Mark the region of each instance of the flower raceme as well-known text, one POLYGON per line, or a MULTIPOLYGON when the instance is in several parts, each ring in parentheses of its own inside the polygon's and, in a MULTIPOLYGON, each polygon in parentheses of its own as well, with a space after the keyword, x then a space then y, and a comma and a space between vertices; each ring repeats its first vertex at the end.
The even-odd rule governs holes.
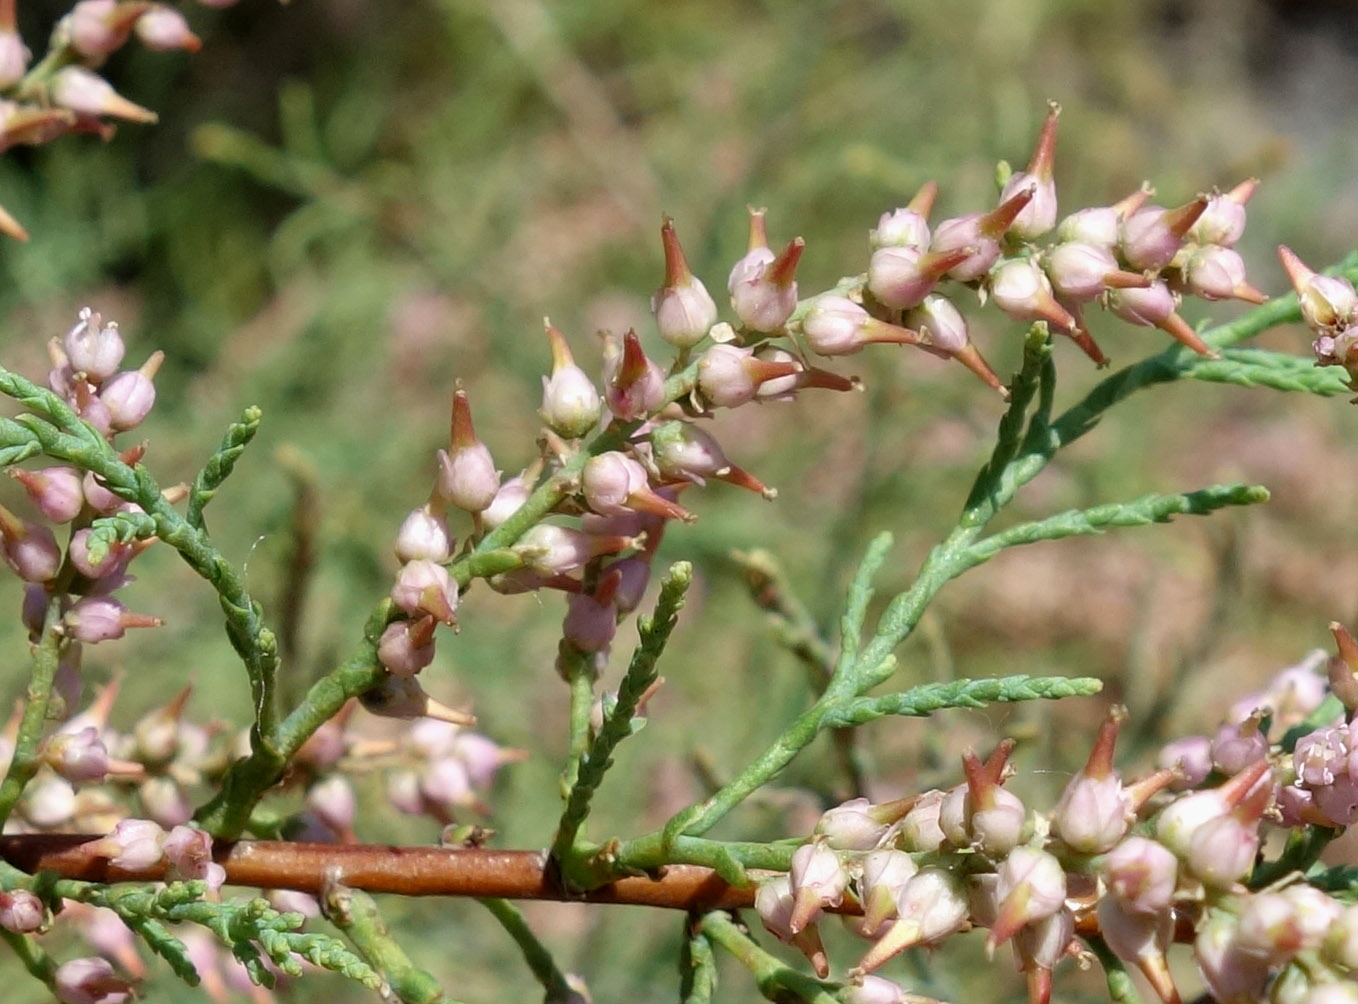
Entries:
MULTIPOLYGON (((1080 945, 1079 922, 1095 917, 1107 948, 1142 972, 1163 1004, 1182 1000, 1165 958, 1178 917, 1202 915, 1194 952, 1201 974, 1222 1000, 1257 1000, 1269 984, 1296 986, 1299 1000, 1323 1000, 1355 973, 1358 909, 1296 877, 1257 893, 1246 883, 1271 828, 1293 826, 1284 803, 1288 790, 1309 792, 1308 811, 1325 826, 1350 825, 1349 726, 1326 726, 1297 741, 1293 770, 1284 767, 1272 708, 1287 709, 1299 694, 1311 695, 1294 713, 1304 717, 1325 698, 1322 663, 1312 659, 1283 671, 1265 691, 1248 700, 1243 725, 1221 731, 1233 736, 1230 758, 1255 754, 1235 775, 1215 784, 1206 772, 1176 794, 1167 791, 1181 771, 1163 768, 1134 783, 1124 783, 1113 767, 1114 744, 1126 711, 1110 710, 1083 770, 1072 779, 1049 816, 1034 814, 1002 840, 985 815, 997 808, 1013 745, 1003 742, 985 762, 969 753, 962 757, 967 784, 877 806, 862 797, 826 810, 788 877, 786 900, 761 897, 756 907, 783 911, 765 921, 783 939, 794 927, 804 951, 821 967, 824 955, 814 929, 820 911, 842 894, 828 876, 849 875, 848 889, 864 914, 848 927, 872 944, 851 974, 874 971, 908 946, 935 944, 971 926, 988 928, 988 948, 1012 940, 1035 1004, 1050 1002, 1052 969, 1080 945)), ((1358 672, 1358 645, 1336 624, 1336 637, 1353 664, 1330 674, 1358 672)))

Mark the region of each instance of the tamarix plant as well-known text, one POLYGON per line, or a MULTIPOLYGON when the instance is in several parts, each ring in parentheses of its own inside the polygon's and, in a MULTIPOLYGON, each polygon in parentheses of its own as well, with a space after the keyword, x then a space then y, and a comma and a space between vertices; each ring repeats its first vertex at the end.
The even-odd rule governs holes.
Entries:
MULTIPOLYGON (((686 262, 673 220, 661 223, 664 277, 650 304, 667 359, 651 358, 636 331, 606 335, 602 375, 577 366, 566 335, 547 323, 539 441, 515 457, 508 480, 472 425, 473 389, 453 388, 449 444, 433 458, 434 485, 392 535, 399 570, 344 658, 292 703, 280 691, 280 646, 244 575, 215 544, 205 513, 260 427, 260 410, 247 409, 192 481, 163 488, 146 466, 154 444, 134 438, 155 404, 158 351, 127 367, 123 331, 90 307, 50 346, 51 368, 41 380, 0 368, 0 390, 19 410, 0 420, 0 462, 28 497, 0 510, 0 555, 26 585, 21 616, 31 643, 23 697, 3 736, 8 769, 0 786, 0 933, 27 969, 66 1003, 121 1002, 136 994, 146 948, 214 998, 327 968, 406 1003, 452 1000, 391 935, 370 893, 475 897, 515 941, 550 1003, 589 1000, 586 977, 564 974, 511 901, 543 898, 683 910, 679 998, 697 1004, 715 994, 718 950, 731 954, 770 1001, 860 1004, 930 1000, 934 989, 919 966, 907 990, 899 961, 959 937, 1013 950, 1032 1002, 1049 1002, 1062 960, 1103 967, 1111 1000, 1180 1002, 1187 969, 1169 964, 1182 943, 1212 1000, 1318 1004, 1358 1001, 1358 877, 1319 855, 1358 815, 1358 642, 1335 622, 1336 656, 1313 655, 1236 703, 1218 733, 1170 743, 1154 773, 1124 780, 1114 754, 1125 711, 1109 708, 1082 768, 1054 804, 1030 805, 1011 792, 1013 740, 962 756, 955 787, 828 805, 813 831, 763 843, 708 835, 826 732, 840 737, 877 718, 1098 693, 1098 678, 1003 676, 899 687, 895 654, 947 583, 1009 548, 1266 501, 1264 487, 1229 483, 1102 504, 992 529, 1020 491, 1121 401, 1154 385, 1200 381, 1331 395, 1358 387, 1356 266, 1321 275, 1279 249, 1296 292, 1264 302, 1236 252, 1254 180, 1162 209, 1149 189, 1059 218, 1053 170, 1059 110, 1053 105, 1026 170, 1002 173, 995 207, 930 224, 934 183, 882 217, 858 260, 832 289, 804 296, 797 283, 803 240, 770 247, 764 210, 750 211, 748 252, 729 271, 727 317, 686 262), (734 464, 704 425, 713 412, 783 401, 806 414, 811 396, 860 386, 810 360, 861 352, 877 343, 905 344, 962 364, 996 395, 997 441, 948 531, 905 591, 877 605, 873 585, 893 546, 885 532, 867 544, 831 640, 793 602, 767 604, 816 671, 817 692, 766 749, 652 833, 592 833, 589 814, 620 745, 639 732, 694 572, 688 561, 654 568, 662 535, 682 535, 692 492, 718 480, 774 498, 756 475, 734 464), (510 750, 474 730, 474 716, 431 700, 419 683, 439 644, 454 646, 461 597, 470 589, 563 594, 565 611, 554 666, 569 694, 559 816, 538 849, 497 849, 479 819, 498 769, 541 750, 510 750), (115 730, 116 678, 84 705, 84 648, 160 623, 156 610, 132 613, 119 598, 133 560, 150 547, 171 548, 217 593, 255 714, 239 741, 192 721, 187 690, 115 730), (1095 304, 1131 324, 1162 329, 1173 339, 1054 414, 1059 367, 1088 365, 1053 336, 1069 337, 1098 367, 1108 365, 1083 316, 1095 304), (365 812, 349 779, 355 771, 385 770, 389 804, 445 826, 440 845, 392 848, 359 842, 365 812), (981 356, 958 304, 976 297, 1026 327, 1021 369, 1005 382, 981 356), (1243 300, 1256 306, 1231 323, 1196 330, 1176 313, 1181 297, 1243 300), (1315 334, 1314 359, 1242 346, 1256 334, 1302 319, 1315 334), (861 946, 832 959, 818 932, 828 914, 840 914, 861 946), (611 649, 632 650, 617 693, 602 692, 599 674, 611 649), (364 733, 364 714, 408 721, 399 738, 375 741, 364 733), (96 954, 74 955, 49 932, 74 926, 96 954), (805 956, 806 971, 768 944, 754 921, 805 956)), ((85 0, 61 23, 52 57, 25 76, 23 58, 0 51, 21 93, 74 79, 162 7, 85 0)), ((118 107, 81 106, 53 91, 39 130, 93 126, 118 107)), ((0 37, 14 20, 0 4, 0 37)))

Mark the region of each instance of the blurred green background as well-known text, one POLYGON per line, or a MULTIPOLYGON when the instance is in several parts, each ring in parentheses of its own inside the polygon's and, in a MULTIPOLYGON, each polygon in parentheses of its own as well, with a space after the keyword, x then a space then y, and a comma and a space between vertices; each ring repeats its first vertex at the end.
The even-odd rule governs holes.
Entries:
MULTIPOLYGON (((1056 169, 1063 210, 1111 202, 1150 178, 1166 205, 1252 175, 1263 179, 1241 249, 1262 289, 1285 289, 1272 248, 1281 240, 1317 266, 1349 250, 1358 227, 1353 48, 1358 22, 1348 3, 959 0, 947 3, 562 2, 245 1, 228 11, 188 10, 206 46, 196 57, 120 51, 103 70, 122 94, 161 113, 159 125, 8 152, 0 163, 0 201, 33 232, 29 244, 0 247, 4 362, 33 376, 44 372, 44 344, 89 303, 123 324, 133 359, 164 349, 148 463, 164 484, 189 478, 245 404, 263 406, 264 431, 208 514, 213 531, 265 601, 280 593, 299 468, 318 489, 317 562, 288 675, 299 686, 345 654, 394 569, 389 542, 404 512, 425 499, 455 380, 469 389, 478 429, 508 474, 532 459, 546 314, 570 336, 581 364, 598 366, 597 329, 650 331, 647 298, 660 279, 659 217, 673 214, 694 269, 716 294, 743 248, 745 205, 767 205, 772 238, 806 237, 800 287, 807 294, 865 266, 867 229, 930 177, 942 187, 935 219, 991 205, 996 160, 1025 163, 1050 98, 1064 105, 1056 169)), ((1128 763, 1146 762, 1158 740, 1214 724, 1228 702, 1326 639, 1325 623, 1356 614, 1354 414, 1342 403, 1196 385, 1148 392, 1121 408, 1019 497, 1014 518, 1221 480, 1260 480, 1276 492, 1267 509, 1009 553, 950 587, 902 655, 902 681, 1026 672, 1102 675, 1139 725, 1128 763)), ((600 800, 592 835, 640 833, 703 792, 704 767, 721 777, 756 753, 808 699, 804 671, 770 639, 729 552, 766 547, 823 625, 833 625, 848 572, 873 532, 897 534, 879 597, 899 590, 952 519, 991 438, 1000 403, 963 371, 920 354, 878 349, 835 365, 866 380, 868 392, 745 409, 713 423, 730 456, 781 490, 775 505, 721 485, 686 497, 702 521, 668 533, 661 559, 693 558, 700 575, 643 737, 624 750, 600 800)), ((480 588, 465 598, 461 631, 422 679, 443 700, 473 702, 488 735, 534 754, 501 775, 490 820, 504 846, 545 846, 557 813, 566 692, 552 668, 562 603, 553 596, 498 597, 480 588)), ((246 721, 248 692, 221 633, 215 599, 167 550, 141 558, 127 601, 168 624, 89 653, 90 682, 126 670, 123 723, 190 680, 197 716, 246 721)), ((958 750, 1019 736, 1020 789, 1048 799, 1084 756, 1105 701, 872 725, 863 736, 880 798, 954 782, 958 750)), ((681 918, 622 909, 533 904, 527 912, 565 967, 586 974, 598 1002, 674 998, 681 918)), ((389 903, 415 957, 467 1001, 532 1000, 539 994, 506 938, 472 903, 389 903)), ((802 833, 842 784, 827 745, 719 831, 755 837, 802 833)), ((1023 999, 1007 960, 974 974, 975 945, 936 956, 927 973, 887 971, 941 997, 977 1002, 1023 999)), ((976 341, 1001 375, 1017 366, 1021 331, 973 309, 976 341)), ((1110 324, 1094 329, 1117 366, 1161 348, 1165 336, 1110 324)), ((365 840, 432 841, 434 826, 375 811, 358 825, 365 840)), ((1099 378, 1071 344, 1057 344, 1063 403, 1099 378)), ((20 23, 35 50, 63 4, 24 2, 20 23)), ((357 988, 323 977, 288 992, 295 999, 366 1000, 357 988)), ((751 983, 728 966, 720 1001, 754 1000, 751 983)), ((1099 998, 1098 980, 1065 973, 1068 1000, 1099 998)), ((1306 352, 1300 328, 1269 335, 1268 345, 1306 352)), ((161 973, 152 999, 193 999, 161 973)), ((5 625, 1 642, 21 652, 17 626, 5 625)), ((1236 317, 1238 305, 1214 304, 1212 318, 1236 317)), ((0 598, 14 610, 19 591, 5 581, 0 598)), ((615 685, 629 624, 606 682, 615 685)), ((41 999, 26 983, 9 1000, 41 999)))

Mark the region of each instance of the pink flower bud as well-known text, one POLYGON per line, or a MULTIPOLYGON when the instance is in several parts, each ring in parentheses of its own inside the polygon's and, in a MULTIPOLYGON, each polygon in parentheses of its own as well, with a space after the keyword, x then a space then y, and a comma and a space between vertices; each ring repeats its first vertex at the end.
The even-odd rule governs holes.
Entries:
POLYGON ((58 998, 65 1004, 123 1004, 132 997, 133 985, 116 975, 111 964, 102 958, 86 957, 71 960, 60 965, 56 970, 53 984, 58 998))
POLYGON ((408 514, 398 530, 395 546, 396 557, 403 563, 421 559, 439 563, 447 561, 451 557, 455 542, 449 530, 447 521, 441 510, 436 512, 432 503, 427 503, 408 514))
POLYGON ((999 241, 1018 215, 1035 195, 1035 185, 1014 193, 989 213, 974 213, 944 221, 935 228, 931 248, 933 252, 949 252, 962 249, 970 249, 972 253, 948 270, 948 275, 961 282, 969 282, 984 276, 1000 257, 999 241))
POLYGON ((718 318, 717 307, 704 286, 690 271, 675 231, 672 218, 665 217, 661 229, 665 258, 665 277, 663 285, 653 294, 650 305, 661 337, 668 343, 682 350, 690 348, 703 338, 718 318))
POLYGON ((1049 112, 1026 170, 1012 174, 1001 192, 1001 202, 1031 187, 1033 191, 1032 198, 1015 217, 1009 229, 1017 237, 1023 240, 1032 241, 1045 234, 1055 226, 1057 215, 1057 199, 1053 173, 1055 146, 1060 106, 1053 102, 1049 106, 1049 112))
POLYGON ((1218 889, 1229 889, 1246 876, 1254 866, 1260 843, 1258 815, 1244 814, 1237 810, 1225 815, 1206 820, 1193 832, 1184 861, 1189 870, 1208 887, 1218 889))
POLYGON ((1131 801, 1112 765, 1115 740, 1126 711, 1115 707, 1106 717, 1084 769, 1074 776, 1063 792, 1052 817, 1054 832, 1071 848, 1082 853, 1094 854, 1108 851, 1126 834, 1132 815, 1131 801))
POLYGON ((379 640, 377 652, 379 661, 391 673, 404 676, 414 675, 429 665, 435 656, 434 632, 437 622, 433 616, 426 616, 413 620, 398 620, 387 626, 379 640))
POLYGON ((607 571, 618 575, 618 585, 614 598, 614 606, 620 618, 636 610, 640 605, 650 581, 651 565, 644 555, 633 555, 613 562, 607 566, 607 571))
POLYGON ((174 827, 188 822, 193 816, 193 805, 181 787, 171 778, 164 776, 153 776, 145 780, 138 788, 138 799, 146 816, 163 827, 174 827))
POLYGON ((541 575, 553 575, 578 569, 593 557, 606 553, 612 553, 631 545, 620 538, 603 538, 552 524, 538 524, 525 533, 512 549, 524 559, 526 568, 541 575))
POLYGON ((1003 262, 989 275, 988 284, 991 297, 998 308, 1018 321, 1045 321, 1060 331, 1072 331, 1077 325, 1072 315, 1055 300, 1051 283, 1033 259, 1016 259, 1003 262))
POLYGON ((108 411, 110 428, 115 431, 123 431, 136 427, 145 419, 154 405, 156 398, 153 378, 164 359, 164 352, 157 351, 137 370, 119 372, 103 384, 99 396, 100 401, 108 411))
POLYGON ((41 900, 33 893, 23 889, 17 889, 10 892, 0 891, 0 927, 15 933, 32 933, 40 931, 46 922, 46 910, 41 900))
POLYGON ((1194 943, 1194 953, 1198 968, 1212 995, 1219 1001, 1259 1001, 1265 999, 1264 989, 1269 976, 1270 968, 1266 960, 1242 950, 1238 942, 1238 924, 1237 919, 1222 911, 1212 910, 1200 925, 1194 943))
POLYGON ((473 725, 476 721, 475 716, 467 712, 444 705, 430 697, 421 687, 415 677, 387 674, 374 686, 360 695, 360 702, 366 710, 376 715, 407 720, 425 717, 460 725, 473 725))
POLYGON ((451 753, 464 764, 473 787, 484 790, 489 788, 500 768, 507 764, 523 760, 527 755, 527 751, 502 747, 486 736, 479 733, 464 729, 457 732, 452 742, 451 753))
POLYGON ((1111 251, 1117 244, 1120 221, 1119 213, 1113 206, 1082 209, 1066 217, 1059 225, 1057 234, 1060 241, 1093 245, 1111 251))
POLYGON ((620 580, 619 573, 612 573, 602 578, 594 594, 582 592, 567 597, 568 609, 563 624, 563 638, 582 652, 605 652, 610 646, 616 632, 617 613, 612 601, 620 580))
POLYGON ((1067 786, 1053 817, 1054 829, 1069 847, 1083 853, 1099 853, 1110 849, 1127 831, 1131 814, 1130 801, 1117 775, 1100 778, 1093 778, 1081 773, 1067 786))
POLYGON ((42 525, 22 520, 0 505, 0 555, 11 569, 24 581, 32 583, 48 582, 55 578, 61 568, 62 558, 61 551, 51 530, 42 525))
POLYGON ((844 1004, 913 1004, 924 1004, 916 995, 907 995, 903 988, 891 981, 874 975, 865 975, 856 983, 845 990, 841 998, 844 1004))
POLYGON ((144 715, 134 724, 132 732, 137 757, 147 762, 159 764, 169 762, 179 750, 182 719, 184 708, 191 694, 191 687, 186 687, 166 704, 153 709, 144 715))
POLYGON ((900 829, 902 845, 907 851, 922 852, 938 850, 945 838, 940 825, 940 811, 946 793, 938 790, 932 790, 922 794, 915 804, 902 820, 900 829))
POLYGON ((1223 774, 1230 775, 1238 773, 1268 754, 1270 746, 1267 736, 1260 731, 1260 720, 1257 714, 1238 724, 1228 723, 1221 726, 1212 742, 1211 753, 1213 764, 1223 774))
POLYGON ((436 489, 440 498, 464 510, 475 513, 482 511, 492 502, 499 487, 499 476, 488 448, 475 435, 467 394, 460 388, 455 391, 453 402, 449 451, 438 450, 439 472, 436 489))
POLYGON ((895 849, 870 850, 861 860, 860 899, 863 906, 864 918, 861 933, 871 937, 886 923, 897 916, 897 902, 906 884, 918 872, 918 866, 906 852, 895 849))
POLYGON ((420 789, 419 777, 412 771, 403 770, 390 772, 387 776, 385 790, 388 802, 399 811, 411 815, 420 815, 424 810, 424 804, 420 789))
POLYGON ((1104 302, 1108 309, 1121 319, 1135 325, 1158 327, 1201 355, 1212 357, 1217 355, 1176 312, 1176 299, 1164 282, 1156 279, 1146 288, 1109 289, 1104 295, 1104 302))
POLYGON ((822 355, 832 356, 856 353, 869 343, 920 344, 922 339, 918 333, 874 318, 860 305, 844 297, 826 294, 817 298, 802 320, 801 327, 810 350, 822 355))
POLYGON ((451 753, 456 739, 462 730, 458 726, 445 722, 428 719, 422 719, 411 724, 406 731, 405 742, 420 758, 432 760, 451 753))
POLYGON ((781 255, 775 256, 768 247, 764 229, 764 210, 750 210, 750 251, 733 266, 728 281, 728 290, 733 308, 743 324, 755 331, 775 333, 781 329, 797 307, 797 287, 794 276, 805 244, 800 237, 793 239, 781 255))
POLYGON ((890 821, 879 820, 872 811, 874 805, 865 798, 855 798, 833 807, 822 814, 816 825, 814 833, 822 838, 827 846, 836 850, 869 851, 878 846, 890 827, 890 821))
POLYGON ((82 489, 85 499, 96 512, 106 515, 116 511, 124 504, 124 500, 111 491, 91 472, 86 472, 82 480, 82 489))
POLYGON ((1216 788, 1192 793, 1180 797, 1163 809, 1156 820, 1156 839, 1182 859, 1188 855, 1194 835, 1198 829, 1209 821, 1225 816, 1261 778, 1270 772, 1267 761, 1260 761, 1216 788))
POLYGON ((599 394, 592 381, 574 362, 568 346, 561 332, 545 320, 545 330, 551 345, 553 360, 553 370, 550 378, 543 377, 543 399, 540 414, 548 426, 557 433, 568 438, 578 438, 590 432, 598 422, 601 405, 599 394))
POLYGON ((585 502, 594 512, 606 515, 614 515, 630 512, 644 512, 663 517, 691 521, 694 517, 684 508, 658 494, 650 488, 648 472, 638 462, 618 451, 610 451, 597 455, 586 462, 581 474, 581 489, 585 502))
POLYGON ((1098 902, 1097 910, 1100 932, 1110 949, 1120 958, 1136 965, 1154 988, 1162 1001, 1181 1000, 1165 958, 1174 931, 1174 915, 1168 908, 1155 912, 1144 913, 1130 910, 1125 903, 1112 897, 1104 897, 1098 902))
POLYGON ((794 931, 792 925, 794 901, 790 876, 781 875, 776 878, 761 883, 756 892, 755 909, 766 929, 781 941, 794 945, 811 961, 816 972, 823 978, 829 971, 828 959, 814 925, 794 931))
POLYGON ((1286 245, 1279 245, 1278 254, 1297 294, 1303 320, 1316 333, 1330 333, 1347 328, 1358 310, 1358 296, 1351 283, 1340 277, 1325 276, 1311 270, 1286 245))
POLYGON ((126 42, 135 22, 146 8, 142 3, 119 3, 115 0, 79 0, 62 23, 71 46, 84 57, 102 57, 114 51, 126 42))
POLYGON ((1265 301, 1268 297, 1246 281, 1244 261, 1238 253, 1228 248, 1215 245, 1206 245, 1195 250, 1184 263, 1182 272, 1184 286, 1189 292, 1208 300, 1217 300, 1234 298, 1257 304, 1265 301))
POLYGON ((0 89, 8 89, 20 81, 26 73, 30 57, 30 53, 17 32, 12 26, 0 30, 0 89))
POLYGON ((63 621, 67 635, 80 641, 90 643, 121 638, 128 628, 158 627, 164 622, 156 617, 131 613, 118 600, 105 596, 87 596, 77 601, 65 615, 63 621))
POLYGON ((415 560, 402 565, 390 594, 396 606, 414 618, 428 614, 449 625, 456 623, 455 611, 458 601, 458 587, 443 566, 429 560, 415 560))
POLYGON ((1145 206, 1124 219, 1119 231, 1119 247, 1123 257, 1133 268, 1139 270, 1158 271, 1169 264, 1183 244, 1185 235, 1207 206, 1207 197, 1200 197, 1173 210, 1158 206, 1145 206))
POLYGON ((897 919, 862 959, 859 966, 865 973, 875 970, 895 955, 914 945, 935 942, 961 929, 967 923, 968 909, 966 893, 959 879, 943 868, 925 867, 908 880, 897 899, 897 919))
POLYGON ((1025 846, 1015 848, 999 866, 996 893, 999 909, 987 941, 988 945, 995 946, 1009 939, 1025 924, 1050 916, 1063 906, 1066 895, 1066 877, 1060 862, 1048 852, 1025 846))
POLYGON ((71 784, 59 776, 40 777, 25 789, 22 803, 24 816, 38 829, 54 829, 69 823, 76 811, 76 793, 71 784))
POLYGON ((63 341, 63 347, 72 370, 95 383, 101 383, 117 373, 125 352, 125 346, 116 322, 104 323, 101 315, 87 307, 80 310, 78 323, 68 332, 63 341))
POLYGON ((1126 838, 1103 858, 1102 868, 1110 891, 1129 911, 1137 913, 1155 913, 1169 909, 1177 883, 1178 863, 1172 852, 1161 844, 1147 838, 1133 835, 1126 838))
POLYGON ((813 841, 797 849, 793 856, 789 873, 794 902, 788 928, 795 934, 814 921, 824 907, 838 906, 848 885, 849 875, 837 853, 821 841, 813 841))
POLYGON ((797 357, 786 351, 766 344, 755 352, 755 357, 758 361, 774 365, 778 370, 770 370, 768 376, 760 382, 755 395, 759 401, 791 401, 795 396, 795 391, 802 388, 818 388, 843 392, 862 388, 857 378, 846 378, 825 370, 807 366, 797 357))
POLYGON ((347 778, 340 774, 332 774, 308 788, 305 802, 307 809, 325 825, 343 838, 352 837, 352 828, 356 819, 357 807, 355 794, 347 778))
POLYGON ((1110 250, 1105 245, 1071 241, 1056 246, 1046 253, 1043 263, 1055 292, 1070 301, 1083 302, 1092 300, 1109 287, 1145 287, 1151 281, 1142 274, 1122 271, 1110 250))
POLYGON ((1265 958, 1272 965, 1282 965, 1300 952, 1319 950, 1332 926, 1342 915, 1344 906, 1314 887, 1303 884, 1289 887, 1279 892, 1264 891, 1247 897, 1239 919, 1237 942, 1242 951, 1265 958))
POLYGON ((185 825, 179 825, 174 827, 164 839, 163 848, 171 877, 187 881, 204 881, 210 890, 217 891, 225 881, 225 869, 213 860, 212 854, 213 844, 212 837, 205 831, 185 825))
POLYGON ((937 185, 931 181, 925 183, 908 206, 885 213, 880 217, 877 228, 870 232, 870 241, 873 249, 890 246, 913 247, 926 250, 930 242, 930 231, 926 220, 937 193, 937 185))
POLYGON ((973 244, 930 251, 920 247, 889 245, 875 250, 869 261, 867 285, 873 296, 885 306, 896 309, 907 309, 920 303, 950 271, 970 261, 976 252, 973 244))
POLYGON ((1227 193, 1217 192, 1208 197, 1206 208, 1189 230, 1186 236, 1194 242, 1203 245, 1212 244, 1227 248, 1234 247, 1243 234, 1246 223, 1245 203, 1251 198, 1259 183, 1258 179, 1251 178, 1244 181, 1227 193))
POLYGON ((527 479, 527 471, 503 482, 489 506, 481 512, 481 519, 484 526, 489 529, 495 529, 521 508, 531 494, 532 486, 527 479))
POLYGON ((612 414, 626 421, 631 421, 648 416, 663 404, 664 373, 656 363, 647 357, 635 332, 630 329, 624 337, 620 349, 615 339, 606 339, 604 365, 605 403, 612 414))
POLYGON ((52 769, 68 780, 74 782, 96 782, 104 780, 109 771, 110 762, 108 751, 96 727, 90 726, 73 733, 58 733, 49 738, 43 749, 43 758, 52 769))
POLYGON ((474 800, 470 779, 465 765, 460 759, 453 757, 444 757, 431 762, 420 775, 420 792, 427 801, 435 806, 448 810, 467 805, 474 800))
POLYGON ((80 513, 84 503, 84 496, 81 488, 82 474, 74 468, 62 466, 55 466, 32 471, 16 467, 7 467, 7 473, 22 484, 31 499, 48 521, 55 523, 67 523, 80 513))
POLYGON ((950 355, 957 355, 965 351, 970 344, 967 324, 962 314, 950 300, 941 295, 931 294, 906 314, 904 321, 906 326, 917 330, 924 343, 950 355))
POLYGON ((1322 949, 1324 957, 1336 964, 1352 971, 1358 971, 1358 905, 1351 905, 1344 909, 1331 925, 1322 949))
POLYGON ((109 835, 84 845, 82 849, 93 856, 106 858, 112 867, 129 871, 143 871, 161 862, 164 856, 163 845, 167 834, 160 826, 149 820, 128 818, 120 821, 109 835))
MULTIPOLYGON (((88 116, 107 115, 135 122, 154 123, 158 117, 155 113, 132 102, 118 94, 108 82, 83 66, 69 65, 54 73, 49 85, 50 98, 54 105, 88 116)), ((85 0, 92 3, 98 0, 85 0)))
POLYGON ((105 547, 102 555, 97 561, 91 556, 90 547, 92 531, 88 528, 82 528, 72 535, 68 549, 68 555, 73 566, 83 575, 91 579, 121 579, 134 554, 132 545, 115 541, 105 547))
POLYGON ((1183 778, 1174 782, 1173 787, 1177 790, 1197 787, 1212 771, 1211 740, 1204 736, 1190 736, 1171 741, 1162 748, 1156 762, 1161 768, 1175 768, 1183 773, 1183 778))
POLYGON ((753 399, 763 383, 801 373, 801 367, 791 362, 771 361, 754 356, 752 349, 718 343, 708 348, 698 363, 697 388, 707 402, 716 407, 736 407, 753 399))
POLYGON ((1025 926, 1018 931, 1011 943, 1021 971, 1028 974, 1028 984, 1034 1000, 1050 1000, 1052 970, 1061 959, 1083 946, 1074 940, 1075 920, 1070 908, 1062 908, 1052 915, 1025 926))
POLYGON ((158 51, 180 50, 192 53, 201 49, 201 40, 190 30, 187 22, 181 13, 172 7, 157 4, 150 7, 136 22, 135 30, 139 39, 147 48, 158 51))

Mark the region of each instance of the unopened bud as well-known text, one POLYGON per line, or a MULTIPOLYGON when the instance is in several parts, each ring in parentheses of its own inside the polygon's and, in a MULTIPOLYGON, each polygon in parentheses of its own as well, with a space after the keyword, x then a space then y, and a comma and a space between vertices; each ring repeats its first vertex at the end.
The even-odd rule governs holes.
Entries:
POLYGON ((588 375, 575 364, 563 334, 545 320, 545 330, 550 343, 553 357, 552 376, 543 378, 543 400, 540 414, 551 429, 561 435, 573 439, 586 435, 598 422, 601 404, 598 392, 588 375))
POLYGON ((417 617, 428 614, 447 624, 456 624, 455 610, 458 602, 458 586, 443 566, 429 560, 415 560, 402 566, 391 591, 391 597, 396 606, 412 616, 417 617))
POLYGON ((465 392, 460 387, 454 392, 449 451, 438 450, 439 471, 436 491, 441 499, 469 512, 477 513, 485 509, 494 498, 499 486, 499 476, 488 448, 477 438, 472 422, 469 400, 465 392))
POLYGON ((1001 193, 1001 202, 1032 186, 1033 196, 1017 215, 1010 227, 1010 232, 1022 240, 1034 240, 1050 231, 1055 226, 1057 215, 1057 201, 1055 184, 1053 176, 1054 158, 1060 106, 1052 101, 1043 127, 1027 168, 1010 176, 1001 193))
POLYGON ((9 467, 6 472, 23 485, 29 497, 48 521, 55 523, 67 523, 79 514, 84 503, 84 496, 81 488, 82 474, 74 468, 62 466, 54 466, 32 471, 16 467, 9 467))
POLYGON ((651 297, 651 307, 660 335, 666 342, 680 349, 689 349, 703 338, 718 318, 717 307, 701 281, 694 277, 689 269, 671 219, 665 216, 661 232, 665 255, 665 282, 651 297))
POLYGON ((107 115, 136 122, 151 123, 158 119, 156 113, 140 106, 119 95, 108 82, 83 66, 71 65, 56 71, 49 85, 49 93, 54 104, 84 115, 95 116, 107 115))
POLYGON ((201 49, 202 42, 189 28, 187 21, 177 9, 156 3, 136 21, 135 31, 140 41, 148 48, 158 51, 180 50, 192 53, 201 49))
POLYGON ((1201 196, 1177 209, 1168 209, 1158 206, 1143 207, 1124 220, 1119 231, 1119 247, 1125 260, 1135 269, 1157 271, 1169 264, 1182 246, 1187 232, 1207 207, 1207 199, 1201 196))
POLYGON ((57 997, 65 1004, 121 1004, 131 998, 134 988, 132 984, 117 976, 111 964, 102 958, 94 957, 84 957, 67 961, 56 968, 53 978, 53 986, 57 997))

